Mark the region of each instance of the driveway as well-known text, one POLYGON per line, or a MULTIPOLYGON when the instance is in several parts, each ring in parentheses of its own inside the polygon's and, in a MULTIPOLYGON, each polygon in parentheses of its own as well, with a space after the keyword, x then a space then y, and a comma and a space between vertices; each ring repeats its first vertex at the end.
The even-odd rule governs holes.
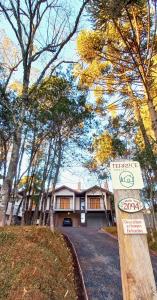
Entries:
MULTIPOLYGON (((74 245, 76 250, 83 273, 86 287, 88 295, 90 300, 122 300, 122 292, 120 272, 120 268, 118 246, 118 242, 104 233, 98 232, 97 230, 88 228, 63 228, 62 231, 64 233, 68 236, 74 245)), ((152 260, 156 281, 157 283, 157 257, 152 256, 152 260)))

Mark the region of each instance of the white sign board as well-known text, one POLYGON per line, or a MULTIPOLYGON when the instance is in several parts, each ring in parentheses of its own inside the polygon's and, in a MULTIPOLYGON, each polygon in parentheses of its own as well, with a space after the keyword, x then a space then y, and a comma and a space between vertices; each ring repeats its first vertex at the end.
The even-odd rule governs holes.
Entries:
POLYGON ((144 220, 142 219, 122 219, 123 226, 124 232, 124 234, 146 234, 147 232, 147 231, 144 220))
POLYGON ((127 160, 129 161, 121 161, 111 162, 110 164, 112 183, 113 189, 142 189, 144 185, 143 182, 141 170, 139 162, 135 161, 127 160))
POLYGON ((118 205, 119 209, 120 209, 125 212, 132 213, 138 212, 142 210, 144 207, 143 202, 137 199, 133 198, 129 197, 131 198, 125 198, 119 201, 118 205))
POLYGON ((85 213, 81 213, 81 223, 85 223, 85 213))

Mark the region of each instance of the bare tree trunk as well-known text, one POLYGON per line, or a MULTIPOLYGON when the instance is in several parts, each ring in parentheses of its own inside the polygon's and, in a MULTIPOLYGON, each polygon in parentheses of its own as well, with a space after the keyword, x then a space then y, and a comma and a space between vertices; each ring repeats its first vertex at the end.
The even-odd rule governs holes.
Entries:
MULTIPOLYGON (((132 44, 130 41, 124 33, 119 24, 115 19, 112 19, 113 22, 117 31, 122 39, 129 53, 133 63, 133 68, 137 68, 139 77, 144 90, 150 115, 150 117, 156 141, 157 141, 157 112, 155 108, 155 106, 153 102, 153 98, 151 92, 152 86, 151 88, 150 79, 150 72, 148 72, 150 68, 149 67, 142 59, 142 55, 143 55, 142 51, 142 47, 138 46, 134 44, 135 33, 134 29, 133 29, 133 33, 132 44), (133 43, 135 47, 131 46, 133 45, 133 43), (146 70, 146 66, 147 68, 148 66, 147 71, 146 70)), ((128 15, 128 20, 130 23, 130 28, 135 28, 134 27, 131 18, 130 18, 128 9, 126 7, 127 17, 128 15)), ((139 31, 136 30, 136 41, 139 41, 139 31)), ((154 45, 151 45, 150 40, 149 42, 149 50, 151 50, 154 45)), ((155 31, 154 33, 156 37, 156 23, 155 25, 155 31)), ((150 60, 152 58, 151 54, 150 56, 150 60)), ((151 65, 149 60, 147 59, 147 62, 148 60, 150 65, 151 65)))
POLYGON ((6 220, 5 216, 7 205, 9 201, 12 188, 13 181, 16 175, 18 160, 19 156, 19 152, 21 141, 21 131, 19 128, 16 132, 16 136, 14 136, 13 145, 10 162, 9 165, 6 177, 3 183, 1 191, 2 198, 1 202, 0 211, 0 226, 4 226, 6 224, 6 220))
MULTIPOLYGON (((27 199, 28 185, 30 189, 30 181, 29 177, 32 165, 34 159, 36 154, 36 149, 34 152, 35 144, 35 139, 36 137, 35 132, 34 130, 33 136, 32 147, 31 152, 30 159, 27 171, 27 175, 26 190, 24 192, 23 198, 22 202, 23 200, 22 214, 21 225, 23 226, 25 222, 25 212, 27 207, 26 203, 27 205, 27 199)), ((19 179, 18 177, 18 181, 19 183, 19 179)))
MULTIPOLYGON (((154 197, 153 184, 151 175, 151 173, 149 177, 145 171, 145 176, 147 183, 147 184, 150 188, 149 197, 148 197, 150 201, 150 203, 151 203, 149 208, 150 208, 152 219, 153 223, 153 227, 157 232, 157 222, 154 209, 154 197)), ((152 228, 152 225, 151 226, 152 228)))
POLYGON ((151 198, 150 196, 151 200, 152 205, 151 206, 153 207, 151 207, 153 222, 153 226, 156 231, 157 231, 157 222, 154 209, 154 198, 152 188, 151 189, 151 198))
POLYGON ((13 224, 16 224, 17 220, 21 207, 23 204, 24 199, 22 198, 18 207, 15 215, 14 218, 13 224))
MULTIPOLYGON (((104 207, 106 219, 107 221, 107 225, 110 226, 109 218, 107 212, 106 204, 107 203, 107 199, 106 197, 106 202, 105 204, 105 198, 103 194, 104 193, 101 194, 103 201, 104 207)), ((101 188, 101 185, 100 186, 101 188)))
POLYGON ((6 142, 4 142, 4 169, 3 176, 3 180, 5 180, 7 168, 7 158, 8 150, 7 149, 6 142))
MULTIPOLYGON (((35 85, 36 87, 40 83, 45 76, 46 72, 53 66, 63 49, 77 31, 80 19, 85 7, 89 0, 84 0, 74 21, 73 28, 66 35, 65 23, 61 20, 59 23, 60 15, 58 17, 58 2, 55 3, 47 1, 28 1, 29 5, 25 5, 25 13, 27 17, 26 23, 23 18, 23 6, 22 1, 8 1, 4 3, 0 0, 0 9, 7 22, 10 26, 16 37, 21 51, 23 70, 23 90, 21 98, 22 99, 23 107, 21 110, 19 118, 21 127, 16 129, 16 140, 13 141, 13 149, 7 174, 2 187, 2 199, 0 207, 0 226, 5 226, 5 213, 10 194, 12 187, 12 183, 17 170, 19 155, 19 151, 21 143, 21 132, 25 113, 24 108, 24 104, 28 104, 28 89, 29 85, 31 68, 33 63, 39 59, 43 53, 51 53, 49 61, 46 62, 45 65, 41 71, 35 85), (40 33, 40 27, 42 23, 42 19, 48 15, 54 17, 57 21, 53 24, 52 31, 51 42, 46 42, 40 50, 38 49, 34 50, 33 46, 37 31, 40 33), (55 28, 58 27, 58 30, 55 35, 55 28)), ((69 15, 66 20, 66 24, 69 24, 69 15)), ((50 22, 48 22, 48 26, 46 30, 49 30, 50 22)))
POLYGON ((46 161, 43 177, 43 179, 41 191, 42 195, 41 200, 39 200, 41 204, 40 214, 39 223, 41 225, 43 224, 44 226, 45 218, 45 202, 47 198, 49 190, 49 188, 51 180, 53 170, 56 157, 57 153, 57 143, 55 140, 55 146, 53 156, 50 166, 48 170, 48 166, 50 162, 50 158, 52 141, 50 143, 48 154, 47 163, 46 161), (45 190, 45 183, 47 179, 48 177, 48 181, 47 192, 45 190))
POLYGON ((39 224, 42 225, 43 215, 43 211, 44 199, 44 195, 42 194, 41 200, 41 204, 40 213, 39 224))
POLYGON ((21 167, 22 161, 24 153, 26 141, 27 134, 28 128, 27 128, 26 132, 25 132, 23 141, 21 147, 19 158, 19 161, 17 175, 17 183, 20 177, 21 169, 21 167))
MULTIPOLYGON (((53 233, 54 231, 54 212, 52 208, 53 203, 53 200, 52 202, 52 203, 50 211, 50 229, 53 233)), ((52 197, 52 200, 55 198, 53 197, 52 197)))
MULTIPOLYGON (((22 205, 22 210, 21 223, 22 227, 24 224, 24 217, 25 213, 26 201, 26 197, 25 193, 22 197, 23 207, 22 205)), ((17 213, 16 216, 18 216, 17 213)), ((18 209, 20 210, 19 207, 18 209)))
POLYGON ((146 217, 149 227, 149 228, 151 239, 154 244, 155 240, 152 228, 149 218, 146 213, 146 217))
POLYGON ((53 233, 54 231, 54 206, 53 208, 54 202, 54 197, 55 189, 55 185, 53 185, 52 194, 51 198, 50 199, 50 209, 49 213, 50 223, 50 229, 53 233))
POLYGON ((155 109, 155 105, 153 103, 153 99, 150 95, 150 92, 148 92, 148 87, 147 89, 147 102, 150 115, 150 119, 151 119, 152 126, 154 133, 156 141, 157 141, 157 113, 155 109))
POLYGON ((153 171, 154 171, 155 177, 157 180, 157 166, 156 159, 153 152, 152 146, 149 140, 149 138, 146 131, 144 123, 142 118, 140 109, 139 104, 137 99, 134 95, 131 85, 128 82, 128 91, 131 96, 133 100, 133 104, 135 112, 137 113, 138 123, 139 126, 141 131, 144 142, 145 148, 147 152, 150 159, 149 158, 149 163, 153 171))
MULTIPOLYGON (((49 211, 50 217, 50 229, 53 233, 54 231, 54 198, 55 188, 58 178, 60 168, 61 164, 62 154, 63 148, 61 147, 63 147, 60 135, 59 138, 59 148, 57 164, 57 168, 55 174, 53 183, 52 196, 50 199, 51 203, 50 208, 50 213, 49 211)), ((51 181, 51 178, 50 179, 51 181)))
MULTIPOLYGON (((52 140, 51 138, 49 145, 49 147, 47 156, 47 160, 45 162, 44 169, 43 173, 41 186, 41 190, 39 194, 39 202, 37 206, 36 207, 34 216, 33 220, 33 224, 36 224, 37 217, 39 212, 39 206, 41 200, 41 212, 39 220, 40 226, 42 223, 42 212, 44 205, 44 199, 42 195, 45 191, 45 183, 47 179, 48 175, 48 169, 50 162, 51 156, 52 144, 52 140)), ((53 162, 51 163, 52 165, 53 163, 53 162)), ((55 147, 56 149, 56 144, 55 147)), ((54 161, 54 159, 52 160, 54 161)))
POLYGON ((139 108, 139 104, 138 106, 137 101, 134 102, 136 111, 138 116, 139 125, 143 138, 145 146, 145 148, 149 154, 150 160, 150 165, 152 169, 154 172, 156 178, 157 180, 157 166, 156 159, 153 152, 152 145, 151 145, 145 128, 141 115, 141 113, 139 108))
POLYGON ((43 207, 44 205, 43 218, 42 225, 45 226, 46 224, 46 213, 47 201, 47 197, 45 197, 44 199, 44 203, 43 207))
POLYGON ((156 232, 157 230, 157 222, 154 210, 154 206, 152 204, 152 212, 153 222, 153 226, 155 230, 156 232))
MULTIPOLYGON (((38 202, 35 207, 33 218, 32 222, 35 226, 37 223, 37 222, 39 211, 39 202, 38 202)), ((40 198, 39 197, 39 199, 40 199, 40 198)))
POLYGON ((11 209, 8 222, 7 221, 7 225, 11 225, 13 218, 14 204, 12 201, 11 209))

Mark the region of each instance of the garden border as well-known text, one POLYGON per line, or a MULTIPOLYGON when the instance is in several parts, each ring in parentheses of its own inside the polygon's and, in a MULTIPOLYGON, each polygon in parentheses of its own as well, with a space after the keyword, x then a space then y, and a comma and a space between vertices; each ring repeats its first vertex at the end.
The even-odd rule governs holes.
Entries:
POLYGON ((86 288, 84 280, 84 278, 81 266, 80 265, 80 264, 77 254, 76 250, 72 242, 69 238, 65 233, 62 233, 69 248, 70 248, 74 262, 74 268, 78 267, 77 268, 77 270, 79 274, 80 284, 77 284, 77 290, 80 291, 78 290, 82 289, 82 293, 81 291, 82 296, 78 298, 80 299, 78 300, 89 300, 89 299, 86 288))

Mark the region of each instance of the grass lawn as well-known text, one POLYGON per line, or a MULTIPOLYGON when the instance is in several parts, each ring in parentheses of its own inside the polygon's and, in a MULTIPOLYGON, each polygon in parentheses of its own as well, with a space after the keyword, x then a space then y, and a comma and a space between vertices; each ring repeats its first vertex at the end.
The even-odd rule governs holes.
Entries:
MULTIPOLYGON (((154 232, 154 234, 155 242, 153 243, 151 239, 151 236, 148 230, 148 234, 147 236, 149 248, 154 251, 157 252, 157 232, 154 232)), ((104 231, 109 233, 115 236, 117 236, 117 227, 115 226, 111 226, 113 227, 104 227, 102 228, 104 231)))
POLYGON ((72 256, 61 234, 56 232, 53 234, 49 229, 40 227, 8 227, 0 229, 0 299, 3 300, 56 300, 73 300, 77 299, 77 291, 72 256))

